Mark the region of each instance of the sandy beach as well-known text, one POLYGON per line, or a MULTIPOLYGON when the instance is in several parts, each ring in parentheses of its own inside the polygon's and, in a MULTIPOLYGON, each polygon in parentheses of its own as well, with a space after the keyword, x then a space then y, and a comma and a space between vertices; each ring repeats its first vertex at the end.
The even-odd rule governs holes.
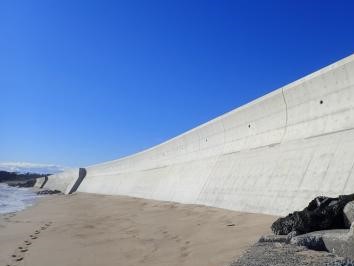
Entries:
POLYGON ((257 214, 243 213, 196 205, 189 205, 117 196, 109 196, 77 193, 69 196, 56 195, 42 198, 33 206, 21 212, 0 216, 0 265, 50 266, 113 265, 136 266, 168 265, 199 266, 221 266, 226 265, 239 256, 263 234, 271 232, 269 228, 275 217, 257 214))

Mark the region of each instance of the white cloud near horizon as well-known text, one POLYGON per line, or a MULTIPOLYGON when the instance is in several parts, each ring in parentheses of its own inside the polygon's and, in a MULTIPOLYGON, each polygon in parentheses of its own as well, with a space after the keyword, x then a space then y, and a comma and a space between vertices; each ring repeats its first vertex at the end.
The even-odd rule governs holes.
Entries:
POLYGON ((64 171, 65 170, 69 168, 61 166, 60 165, 48 164, 33 163, 27 162, 0 162, 0 171, 16 172, 21 173, 29 173, 48 174, 52 174, 64 171))

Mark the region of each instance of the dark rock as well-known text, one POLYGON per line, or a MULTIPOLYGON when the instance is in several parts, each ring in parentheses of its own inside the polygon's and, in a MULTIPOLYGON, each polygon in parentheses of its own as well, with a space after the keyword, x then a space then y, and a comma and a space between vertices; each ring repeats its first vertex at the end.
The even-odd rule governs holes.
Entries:
POLYGON ((10 186, 15 187, 33 187, 36 182, 36 179, 29 179, 31 180, 23 181, 9 181, 6 183, 10 186))
POLYGON ((317 197, 309 203, 309 205, 303 210, 294 212, 283 218, 280 218, 272 224, 271 228, 274 233, 278 235, 287 235, 290 233, 295 232, 295 234, 302 234, 315 231, 330 229, 337 229, 346 228, 343 216, 343 210, 347 203, 354 200, 354 194, 349 195, 342 195, 336 198, 325 197, 323 196, 317 197))
POLYGON ((344 216, 344 220, 345 226, 349 228, 354 221, 354 201, 350 201, 352 202, 347 203, 344 208, 343 211, 344 216))
POLYGON ((0 182, 5 182, 5 183, 13 181, 25 181, 34 179, 42 177, 47 175, 32 173, 18 173, 14 172, 0 171, 0 182))
POLYGON ((43 191, 39 191, 35 194, 40 195, 48 195, 57 194, 61 194, 62 192, 58 190, 41 190, 43 191))

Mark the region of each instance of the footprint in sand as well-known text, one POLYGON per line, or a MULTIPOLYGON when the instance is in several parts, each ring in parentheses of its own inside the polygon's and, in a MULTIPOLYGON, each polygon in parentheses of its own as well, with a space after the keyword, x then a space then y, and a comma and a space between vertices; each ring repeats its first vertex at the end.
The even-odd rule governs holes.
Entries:
POLYGON ((42 225, 42 228, 46 228, 45 229, 49 227, 52 223, 53 222, 47 222, 49 223, 44 223, 46 224, 42 225))
POLYGON ((182 257, 186 257, 190 255, 191 251, 190 253, 190 249, 189 246, 191 242, 189 241, 185 241, 183 246, 180 249, 181 255, 182 257))
POLYGON ((24 253, 28 251, 28 248, 26 247, 20 246, 19 245, 18 250, 15 251, 11 256, 13 260, 14 262, 15 260, 15 264, 8 264, 9 266, 13 265, 17 265, 16 261, 17 262, 22 261, 24 258, 25 257, 21 254, 24 253))
MULTIPOLYGON (((25 247, 21 246, 18 247, 18 251, 22 253, 24 253, 28 251, 28 248, 26 248, 32 244, 32 242, 28 240, 25 240, 24 243, 26 245, 25 247)), ((11 255, 11 256, 14 260, 18 262, 23 260, 24 257, 20 254, 15 254, 18 252, 14 252, 16 253, 11 255)), ((40 234, 40 230, 36 230, 33 235, 32 233, 30 236, 30 237, 32 240, 37 239, 39 234, 40 234)), ((51 222, 48 223, 44 225, 46 226, 42 226, 41 229, 42 230, 46 229, 46 228, 52 224, 51 222)), ((10 264, 7 266, 11 266, 10 264)))
POLYGON ((21 246, 17 248, 21 251, 19 252, 26 252, 29 250, 26 248, 21 246))
POLYGON ((13 254, 11 257, 16 261, 22 261, 23 260, 23 256, 21 255, 13 254))
POLYGON ((182 257, 186 257, 191 253, 188 251, 188 247, 181 247, 180 252, 181 250, 181 255, 182 257))
POLYGON ((22 261, 23 260, 23 256, 17 256, 16 261, 22 261))

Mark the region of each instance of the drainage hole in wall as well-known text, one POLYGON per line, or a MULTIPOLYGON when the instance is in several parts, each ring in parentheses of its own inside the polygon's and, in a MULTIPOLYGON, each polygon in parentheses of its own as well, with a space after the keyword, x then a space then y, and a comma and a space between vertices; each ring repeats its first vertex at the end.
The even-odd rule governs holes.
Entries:
POLYGON ((323 100, 320 100, 320 104, 323 104, 323 100))

